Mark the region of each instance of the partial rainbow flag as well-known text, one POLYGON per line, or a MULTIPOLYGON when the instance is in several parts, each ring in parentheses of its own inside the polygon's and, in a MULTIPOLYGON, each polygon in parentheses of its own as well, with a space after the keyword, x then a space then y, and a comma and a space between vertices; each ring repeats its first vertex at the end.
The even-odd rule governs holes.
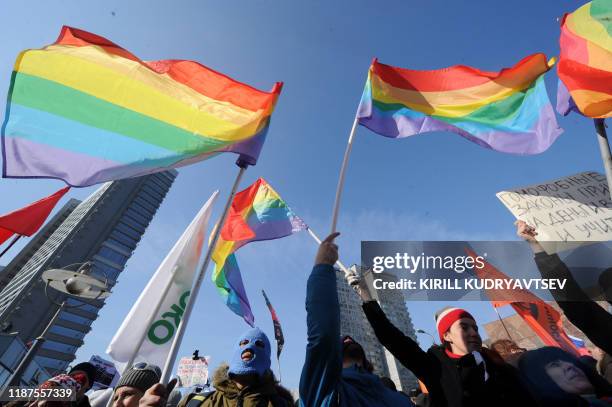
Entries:
POLYGON ((100 36, 70 27, 63 27, 58 40, 45 48, 24 51, 18 56, 11 79, 5 120, 2 128, 3 176, 14 178, 58 178, 73 186, 86 186, 107 181, 143 175, 193 163, 225 151, 240 153, 248 164, 254 164, 260 152, 282 84, 277 82, 271 92, 262 92, 193 61, 179 60, 143 61, 123 48, 100 36))
POLYGON ((234 253, 241 247, 253 241, 271 240, 281 238, 306 229, 307 225, 298 217, 294 213, 278 194, 263 178, 259 178, 256 182, 246 189, 236 194, 232 203, 227 219, 224 224, 218 241, 212 256, 215 266, 212 279, 227 305, 233 312, 242 317, 249 325, 254 326, 254 319, 234 253))
POLYGON ((593 118, 607 118, 612 117, 612 0, 592 0, 571 13, 564 16, 561 23, 560 48, 560 54, 558 66, 558 75, 560 79, 557 97, 557 111, 561 114, 566 115, 573 110, 593 118))
POLYGON ((459 65, 437 70, 423 71, 412 70, 381 64, 375 59, 370 67, 367 81, 358 111, 358 123, 386 137, 398 138, 436 131, 448 131, 456 133, 484 147, 507 153, 524 154, 536 154, 545 151, 562 132, 557 123, 554 112, 547 95, 543 76, 550 68, 545 55, 538 53, 525 58, 513 67, 496 72, 486 72, 467 66, 459 65))

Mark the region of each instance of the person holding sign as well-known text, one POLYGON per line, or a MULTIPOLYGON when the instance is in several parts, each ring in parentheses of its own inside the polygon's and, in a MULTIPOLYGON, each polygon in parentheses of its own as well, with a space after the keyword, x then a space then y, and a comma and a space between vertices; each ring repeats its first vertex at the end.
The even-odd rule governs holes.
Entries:
POLYGON ((566 285, 564 290, 551 290, 551 293, 569 321, 579 329, 597 346, 607 353, 612 355, 612 315, 588 297, 582 290, 565 264, 557 254, 548 255, 536 239, 537 234, 536 229, 520 219, 515 222, 517 229, 517 235, 527 241, 534 253, 535 262, 543 278, 549 278, 566 279, 566 285))

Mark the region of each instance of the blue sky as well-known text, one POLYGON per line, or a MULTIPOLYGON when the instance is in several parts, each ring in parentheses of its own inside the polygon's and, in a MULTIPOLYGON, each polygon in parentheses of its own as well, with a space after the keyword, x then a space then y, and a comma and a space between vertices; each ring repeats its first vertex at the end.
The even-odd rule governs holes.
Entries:
MULTIPOLYGON (((54 41, 62 25, 70 25, 105 36, 146 60, 165 59, 193 59, 257 88, 269 90, 275 81, 285 81, 259 165, 247 171, 242 188, 263 175, 297 213, 323 238, 328 228, 341 159, 371 59, 377 56, 382 63, 417 69, 433 69, 461 63, 488 70, 500 70, 537 51, 550 56, 558 55, 558 18, 583 2, 515 1, 308 1, 122 1, 86 2, 69 0, 12 2, 3 5, 4 22, 0 27, 0 78, 5 78, 0 90, 1 112, 16 55, 23 49, 41 47, 54 41)), ((544 154, 523 157, 486 150, 451 133, 432 133, 399 140, 387 139, 360 127, 357 132, 346 181, 338 229, 343 233, 339 240, 341 259, 348 264, 359 261, 360 240, 515 240, 512 217, 495 196, 495 192, 588 170, 603 171, 592 122, 576 115, 557 119, 566 132, 544 154)), ((120 279, 117 287, 77 355, 79 360, 103 353, 113 334, 153 272, 200 207, 216 188, 225 200, 237 169, 234 155, 224 155, 183 169, 120 279)), ((317 245, 304 233, 281 240, 251 244, 237 253, 257 323, 272 336, 272 326, 259 289, 265 288, 282 321, 287 343, 282 358, 284 385, 296 389, 304 354, 306 333, 304 303, 306 281, 317 245)), ((198 348, 201 354, 211 355, 213 367, 230 357, 234 341, 247 325, 224 307, 207 277, 195 307, 180 354, 186 355, 198 348)), ((0 185, 0 213, 8 212, 61 188, 62 182, 51 180, 1 180, 0 185)), ((442 304, 408 303, 415 327, 434 331, 433 313, 442 304)), ((488 303, 461 304, 473 311, 482 324, 497 318, 488 303)), ((555 103, 557 76, 553 70, 545 77, 549 94, 555 103)), ((84 199, 93 188, 73 189, 68 196, 84 199)), ((18 250, 13 249, 1 262, 5 265, 18 250)), ((428 347, 430 338, 420 338, 428 347)), ((218 203, 215 217, 223 206, 218 203)))

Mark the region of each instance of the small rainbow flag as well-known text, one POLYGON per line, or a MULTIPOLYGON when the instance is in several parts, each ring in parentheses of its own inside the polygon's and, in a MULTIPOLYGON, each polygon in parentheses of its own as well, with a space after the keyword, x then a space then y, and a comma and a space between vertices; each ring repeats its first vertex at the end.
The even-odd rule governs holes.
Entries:
POLYGON ((274 107, 283 85, 278 82, 271 92, 262 92, 193 61, 182 60, 142 61, 128 51, 102 37, 75 28, 63 27, 58 40, 45 48, 24 51, 18 56, 11 79, 5 120, 2 128, 3 176, 15 178, 58 178, 73 186, 86 186, 106 181, 143 175, 197 162, 224 151, 238 152, 250 164, 254 164, 261 149, 274 107))
POLYGON ((382 64, 374 60, 369 70, 368 78, 358 112, 358 123, 386 137, 398 138, 434 131, 448 131, 456 133, 484 147, 507 153, 524 154, 536 154, 545 151, 561 133, 547 95, 543 75, 550 67, 544 54, 534 54, 522 60, 512 68, 503 69, 499 72, 486 72, 471 67, 459 65, 437 70, 425 71, 410 70, 382 64))
POLYGON ((259 178, 256 182, 246 189, 236 194, 232 203, 231 208, 212 256, 215 266, 212 279, 227 305, 233 312, 242 317, 249 325, 254 326, 254 319, 234 254, 236 250, 250 242, 277 239, 296 233, 307 228, 306 224, 298 217, 292 211, 276 192, 263 178, 259 178))
POLYGON ((612 117, 612 0, 594 0, 577 9, 573 13, 565 15, 561 23, 560 50, 558 73, 561 82, 558 89, 557 110, 560 114, 566 115, 572 110, 578 111, 586 116, 594 118, 607 118, 612 117))

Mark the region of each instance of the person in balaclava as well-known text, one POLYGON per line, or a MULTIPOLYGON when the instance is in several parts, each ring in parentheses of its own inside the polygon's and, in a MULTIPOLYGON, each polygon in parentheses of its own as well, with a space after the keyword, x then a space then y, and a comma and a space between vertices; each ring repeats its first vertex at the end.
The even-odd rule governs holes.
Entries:
MULTIPOLYGON (((235 343, 234 352, 229 364, 223 364, 215 372, 213 376, 213 384, 215 391, 205 395, 193 393, 186 396, 179 402, 178 407, 285 407, 292 406, 294 401, 289 391, 279 385, 270 369, 271 363, 271 348, 269 340, 263 331, 258 328, 253 328, 245 332, 235 343)), ((164 407, 166 391, 157 385, 148 391, 140 402, 140 407, 164 407)))

